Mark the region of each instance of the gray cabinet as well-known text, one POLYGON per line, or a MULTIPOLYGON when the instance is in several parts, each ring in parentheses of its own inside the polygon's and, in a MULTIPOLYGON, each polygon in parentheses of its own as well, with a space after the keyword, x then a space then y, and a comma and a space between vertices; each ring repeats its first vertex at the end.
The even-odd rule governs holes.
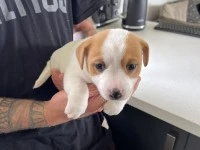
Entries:
POLYGON ((185 150, 200 150, 200 138, 193 135, 189 135, 189 136, 186 146, 185 150))
POLYGON ((112 130, 113 138, 115 142, 117 150, 200 150, 200 139, 192 135, 187 132, 167 123, 161 120, 132 107, 133 106, 126 105, 123 111, 119 115, 115 116, 106 116, 111 129, 112 130))

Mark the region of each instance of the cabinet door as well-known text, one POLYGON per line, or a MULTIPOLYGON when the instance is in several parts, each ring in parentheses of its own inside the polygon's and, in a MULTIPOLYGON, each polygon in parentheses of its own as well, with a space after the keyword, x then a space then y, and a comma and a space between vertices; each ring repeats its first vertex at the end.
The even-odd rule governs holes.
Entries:
POLYGON ((186 144, 186 149, 184 150, 200 150, 200 138, 196 136, 190 134, 189 138, 188 139, 187 146, 186 144))
POLYGON ((116 145, 117 150, 171 150, 167 147, 166 143, 168 133, 169 134, 173 135, 176 137, 175 144, 173 148, 173 150, 184 150, 184 147, 187 139, 188 133, 169 124, 139 110, 129 105, 126 105, 122 112, 119 115, 115 116, 107 116, 108 122, 110 126, 111 130, 113 134, 113 138, 116 145))

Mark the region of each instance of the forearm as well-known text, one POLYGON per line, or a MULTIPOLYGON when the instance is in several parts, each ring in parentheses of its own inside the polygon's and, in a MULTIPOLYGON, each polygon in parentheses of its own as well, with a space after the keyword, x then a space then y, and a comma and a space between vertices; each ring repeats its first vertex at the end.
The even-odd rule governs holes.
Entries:
POLYGON ((10 98, 0 98, 0 133, 6 133, 20 130, 36 128, 45 127, 48 125, 45 117, 44 116, 44 106, 45 102, 42 102, 30 100, 17 100, 10 98))
MULTIPOLYGON (((18 100, 10 98, 1 98, 0 96, 0 134, 3 133, 7 133, 21 130, 39 128, 48 127, 58 125, 66 122, 70 120, 64 112, 65 108, 67 104, 67 95, 64 90, 62 90, 54 95, 51 99, 51 100, 43 102, 44 101, 26 100, 18 100)), ((86 111, 81 117, 84 117, 100 111, 102 111, 105 101, 100 97, 98 92, 95 86, 91 84, 89 86, 90 92, 90 96, 89 100, 88 105, 89 106, 86 111)))
POLYGON ((57 118, 54 117, 55 120, 51 119, 51 114, 47 114, 50 113, 46 111, 46 106, 49 102, 43 102, 31 100, 18 100, 10 98, 0 98, 0 133, 7 133, 21 130, 39 128, 56 125, 57 124, 62 123, 67 120, 63 116, 61 120, 58 115, 57 118))

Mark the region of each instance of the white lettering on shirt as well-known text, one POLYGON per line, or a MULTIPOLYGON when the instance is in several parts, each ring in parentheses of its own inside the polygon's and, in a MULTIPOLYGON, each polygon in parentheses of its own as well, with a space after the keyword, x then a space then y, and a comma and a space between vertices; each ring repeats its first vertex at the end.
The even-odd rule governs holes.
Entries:
POLYGON ((22 17, 25 16, 26 16, 26 12, 24 7, 21 1, 22 0, 15 0, 16 4, 17 7, 19 12, 22 17))
POLYGON ((41 10, 38 0, 32 0, 33 8, 34 6, 35 13, 41 13, 41 10))
MULTIPOLYGON (((31 2, 34 10, 35 14, 42 13, 42 11, 52 12, 56 12, 59 8, 60 9, 62 13, 67 13, 67 0, 32 0, 29 3, 31 2), (51 3, 49 2, 51 1, 51 3)), ((0 0, 0 12, 1 10, 4 18, 0 18, 0 24, 3 24, 6 20, 6 22, 11 20, 16 19, 16 15, 14 10, 8 10, 13 8, 8 7, 6 0, 0 0)), ((26 9, 28 9, 33 8, 31 7, 25 8, 21 0, 14 0, 14 1, 16 5, 12 5, 15 6, 17 9, 21 17, 27 16, 27 12, 26 9)))
POLYGON ((15 11, 9 11, 6 3, 5 0, 0 0, 0 7, 2 11, 5 21, 7 21, 12 20, 16 18, 16 16, 14 12, 15 11))
POLYGON ((47 0, 42 0, 43 6, 48 12, 56 12, 58 9, 58 1, 57 0, 53 0, 53 4, 51 5, 48 4, 47 0))
POLYGON ((59 0, 59 7, 63 13, 67 13, 67 7, 66 0, 59 0))

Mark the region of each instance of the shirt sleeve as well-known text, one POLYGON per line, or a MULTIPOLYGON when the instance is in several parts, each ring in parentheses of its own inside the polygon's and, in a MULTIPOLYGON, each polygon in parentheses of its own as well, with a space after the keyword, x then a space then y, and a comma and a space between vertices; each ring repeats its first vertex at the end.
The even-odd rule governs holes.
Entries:
POLYGON ((106 0, 72 0, 72 6, 73 16, 73 20, 74 24, 78 24, 79 23, 90 16, 102 6, 108 1, 106 0))

